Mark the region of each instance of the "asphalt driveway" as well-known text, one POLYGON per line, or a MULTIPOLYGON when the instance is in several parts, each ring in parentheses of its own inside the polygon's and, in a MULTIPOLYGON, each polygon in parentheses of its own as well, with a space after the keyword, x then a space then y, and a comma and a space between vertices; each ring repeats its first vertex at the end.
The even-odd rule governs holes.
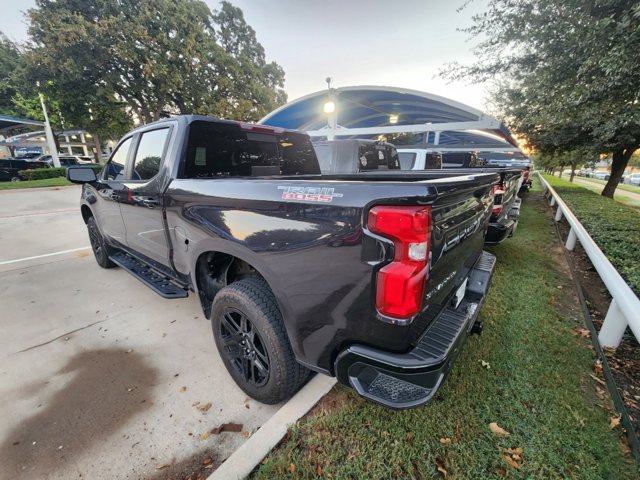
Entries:
POLYGON ((204 462, 215 468, 236 449, 280 407, 266 406, 249 399, 230 379, 216 351, 208 321, 204 320, 197 298, 164 300, 121 269, 99 269, 88 246, 86 231, 78 210, 79 187, 0 192, 0 419, 0 478, 166 478, 204 462), (239 432, 206 433, 226 423, 242 424, 239 432))

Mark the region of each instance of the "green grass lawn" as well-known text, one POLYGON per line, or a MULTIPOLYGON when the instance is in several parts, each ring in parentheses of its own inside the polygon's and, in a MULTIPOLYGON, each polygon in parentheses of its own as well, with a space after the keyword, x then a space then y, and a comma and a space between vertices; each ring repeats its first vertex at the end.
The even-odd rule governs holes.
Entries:
POLYGON ((27 188, 46 187, 65 186, 74 185, 62 176, 54 178, 35 180, 15 182, 0 182, 0 190, 19 189, 27 188))
POLYGON ((558 246, 549 212, 538 191, 533 191, 523 203, 520 225, 514 237, 491 249, 498 261, 493 283, 480 315, 485 324, 483 336, 469 338, 451 374, 433 402, 419 409, 393 411, 362 400, 348 388, 337 386, 311 413, 291 429, 287 439, 263 461, 252 478, 415 479, 445 478, 450 479, 637 479, 638 469, 624 450, 623 433, 608 426, 615 413, 609 408, 610 401, 598 399, 591 374, 594 361, 589 339, 576 336, 576 328, 582 328, 572 292, 572 283, 558 268, 558 264, 550 252, 558 246), (511 434, 507 437, 496 436, 488 427, 493 421, 511 434), (515 465, 504 459, 505 454, 515 465))
POLYGON ((640 295, 640 210, 623 205, 608 198, 595 194, 592 190, 565 180, 545 174, 544 176, 571 209, 609 260, 625 279, 636 293, 640 295))

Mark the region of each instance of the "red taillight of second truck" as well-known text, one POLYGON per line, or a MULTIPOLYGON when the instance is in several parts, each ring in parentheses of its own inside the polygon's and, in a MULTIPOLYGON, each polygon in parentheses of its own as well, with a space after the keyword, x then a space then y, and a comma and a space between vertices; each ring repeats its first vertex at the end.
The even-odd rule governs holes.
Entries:
POLYGON ((369 231, 394 241, 394 260, 379 270, 377 274, 376 299, 376 307, 379 313, 385 316, 400 319, 409 319, 422 309, 424 289, 427 278, 430 247, 431 219, 431 207, 399 206, 376 206, 369 211, 368 220, 369 231))
POLYGON ((498 184, 500 185, 494 185, 493 188, 494 202, 494 206, 491 213, 498 213, 502 212, 503 208, 502 202, 503 200, 503 196, 506 190, 505 185, 498 184))

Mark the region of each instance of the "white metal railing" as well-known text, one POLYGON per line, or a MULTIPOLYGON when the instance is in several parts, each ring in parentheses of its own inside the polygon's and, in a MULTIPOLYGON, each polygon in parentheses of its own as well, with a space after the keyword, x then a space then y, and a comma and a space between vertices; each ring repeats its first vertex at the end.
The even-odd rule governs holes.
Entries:
POLYGON ((640 342, 640 300, 603 253, 556 191, 552 188, 539 172, 537 173, 545 194, 549 193, 552 197, 548 200, 551 206, 558 205, 555 217, 556 222, 565 217, 570 226, 570 231, 565 246, 569 250, 573 250, 577 241, 579 241, 609 292, 612 298, 608 311, 598 337, 600 344, 604 347, 618 347, 628 325, 636 337, 640 342))

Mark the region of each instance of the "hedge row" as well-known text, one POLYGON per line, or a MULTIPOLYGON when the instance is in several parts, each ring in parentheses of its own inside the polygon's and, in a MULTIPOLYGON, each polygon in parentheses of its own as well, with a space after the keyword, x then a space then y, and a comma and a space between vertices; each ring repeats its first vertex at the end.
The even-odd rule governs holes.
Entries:
POLYGON ((612 264, 621 274, 637 295, 640 296, 640 210, 622 204, 564 180, 548 175, 544 175, 545 179, 550 183, 570 208, 612 264))
MULTIPOLYGON (((18 174, 22 180, 35 180, 52 178, 61 177, 66 177, 66 168, 39 168, 37 169, 22 170, 18 172, 18 174)), ((92 168, 97 174, 102 170, 102 166, 98 165, 91 165, 84 168, 92 168)))

